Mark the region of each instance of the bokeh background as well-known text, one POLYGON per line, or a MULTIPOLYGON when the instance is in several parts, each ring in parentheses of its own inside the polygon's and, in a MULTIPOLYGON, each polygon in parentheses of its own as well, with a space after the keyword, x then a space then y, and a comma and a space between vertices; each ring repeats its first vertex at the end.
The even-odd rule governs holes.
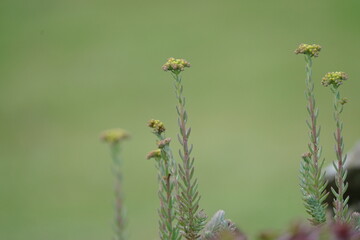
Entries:
MULTIPOLYGON (((360 2, 356 0, 339 1, 335 0, 304 1, 204 0, 193 1, 67 0, 58 1, 38 0, 26 1, 0 0, 0 240, 89 240, 112 239, 113 198, 108 147, 99 141, 99 133, 104 129, 119 127, 127 129, 132 135, 132 140, 123 144, 126 202, 129 220, 128 228, 130 239, 157 239, 157 187, 154 163, 145 159, 146 153, 155 147, 155 141, 146 124, 150 118, 162 119, 168 128, 168 136, 175 138, 177 132, 175 102, 170 74, 163 72, 161 66, 169 56, 186 58, 193 66, 183 74, 188 107, 189 122, 193 129, 191 137, 202 198, 201 205, 210 216, 218 209, 224 209, 229 217, 251 236, 262 229, 284 229, 292 220, 305 218, 298 186, 298 170, 300 155, 306 151, 307 135, 305 120, 306 115, 304 93, 304 58, 293 54, 294 49, 302 42, 322 44, 323 50, 314 63, 314 76, 322 129, 321 143, 328 163, 334 159, 333 144, 332 97, 329 90, 320 86, 320 79, 327 71, 347 71, 351 77, 342 88, 342 93, 350 99, 343 115, 346 150, 350 149, 360 138, 360 46, 360 2)), ((178 146, 174 141, 173 147, 176 154, 178 146)))

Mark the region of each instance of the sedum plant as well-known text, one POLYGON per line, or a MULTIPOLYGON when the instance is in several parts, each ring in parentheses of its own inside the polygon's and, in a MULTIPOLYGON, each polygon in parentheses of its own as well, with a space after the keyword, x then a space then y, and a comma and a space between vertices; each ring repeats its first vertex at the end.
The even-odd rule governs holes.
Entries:
MULTIPOLYGON (((343 126, 341 115, 344 105, 349 101, 345 98, 341 98, 339 88, 349 76, 343 72, 330 72, 323 77, 321 83, 326 87, 330 87, 334 97, 334 117, 336 125, 335 135, 335 149, 337 160, 332 163, 336 171, 335 179, 336 187, 330 189, 334 195, 333 208, 335 222, 326 223, 326 211, 327 205, 325 201, 329 194, 326 189, 327 183, 323 169, 324 160, 321 156, 322 149, 320 145, 320 127, 317 120, 319 111, 316 105, 312 75, 312 68, 313 58, 318 57, 322 47, 318 45, 301 44, 295 51, 296 54, 304 54, 306 65, 306 89, 305 93, 307 104, 308 119, 306 122, 309 129, 309 139, 308 147, 309 151, 303 154, 300 164, 300 186, 303 200, 311 225, 296 224, 288 231, 282 234, 275 232, 265 232, 257 237, 262 240, 321 240, 325 239, 344 240, 360 240, 360 216, 359 212, 348 213, 348 205, 349 197, 345 197, 348 184, 346 180, 347 174, 345 167, 346 158, 342 134, 343 126)), ((194 159, 191 155, 193 146, 189 142, 191 130, 187 125, 188 117, 185 107, 185 99, 183 95, 182 72, 191 65, 184 59, 169 58, 162 68, 173 76, 177 103, 176 107, 180 132, 177 136, 181 146, 179 153, 181 161, 179 165, 175 160, 170 145, 171 139, 165 136, 166 129, 162 121, 151 119, 148 124, 156 138, 157 149, 148 153, 147 159, 154 159, 158 172, 158 194, 160 205, 158 210, 159 220, 159 240, 247 240, 246 236, 239 230, 231 220, 225 218, 225 212, 221 210, 217 211, 210 220, 206 222, 207 217, 199 205, 200 198, 197 180, 195 176, 194 159)), ((129 134, 120 128, 102 132, 101 139, 109 144, 113 161, 113 171, 115 178, 115 194, 116 198, 115 213, 115 233, 114 240, 125 240, 124 230, 125 224, 122 189, 121 156, 120 146, 122 141, 129 138, 129 134)))
POLYGON ((110 129, 102 133, 100 138, 105 142, 109 144, 111 153, 112 163, 112 171, 115 179, 114 180, 115 203, 115 207, 114 231, 115 231, 113 239, 116 240, 126 240, 125 231, 125 212, 123 202, 122 177, 121 165, 122 165, 121 149, 121 145, 122 141, 127 139, 131 136, 125 130, 121 129, 110 129))
POLYGON ((158 210, 159 218, 159 236, 161 240, 179 240, 181 236, 179 233, 178 227, 176 223, 176 208, 175 210, 176 202, 174 190, 177 188, 177 180, 176 163, 173 157, 172 152, 169 146, 171 139, 165 137, 165 128, 163 123, 158 120, 153 120, 153 119, 149 121, 148 126, 153 129, 153 134, 157 137, 157 141, 158 149, 152 151, 147 155, 147 159, 155 159, 157 165, 158 173, 158 178, 159 186, 158 195, 160 202, 160 209, 158 210))
POLYGON ((348 75, 343 72, 329 72, 323 77, 321 82, 323 86, 327 87, 329 86, 334 97, 334 118, 336 125, 336 129, 334 134, 335 142, 336 142, 335 147, 336 156, 337 160, 332 163, 336 171, 335 182, 337 189, 331 188, 332 192, 335 197, 333 204, 333 208, 335 217, 335 221, 341 223, 350 222, 350 217, 348 213, 348 204, 349 196, 345 198, 345 193, 348 187, 348 183, 346 181, 347 171, 344 167, 345 162, 347 157, 344 153, 344 145, 342 133, 343 127, 343 123, 340 117, 344 107, 344 105, 349 101, 345 98, 341 98, 340 91, 339 87, 343 84, 344 81, 348 79, 348 75))
POLYGON ((305 94, 307 102, 307 110, 309 118, 306 122, 309 129, 310 142, 308 144, 309 152, 304 154, 300 165, 300 183, 301 191, 305 207, 307 212, 310 216, 310 222, 315 225, 323 224, 326 220, 326 209, 327 205, 324 202, 328 194, 326 191, 326 187, 327 183, 325 179, 325 174, 322 169, 325 160, 321 160, 321 147, 319 141, 320 131, 320 127, 317 122, 319 110, 316 105, 314 90, 314 82, 312 78, 312 68, 313 58, 318 57, 321 50, 321 46, 314 44, 311 45, 307 44, 301 44, 295 51, 296 54, 305 54, 306 69, 306 89, 305 94))
POLYGON ((198 190, 198 184, 197 180, 194 176, 194 158, 191 157, 193 146, 189 144, 189 140, 191 129, 187 127, 188 116, 185 107, 185 97, 183 96, 182 73, 185 69, 190 67, 190 63, 183 59, 169 58, 162 68, 165 71, 170 72, 174 80, 175 90, 177 102, 178 102, 176 107, 178 116, 178 123, 180 130, 180 134, 178 134, 178 140, 182 147, 179 151, 179 154, 182 161, 178 168, 179 179, 178 186, 179 186, 177 194, 178 208, 178 221, 182 236, 186 239, 191 240, 197 240, 200 236, 200 232, 203 228, 205 223, 206 217, 205 213, 199 209, 200 196, 198 190))

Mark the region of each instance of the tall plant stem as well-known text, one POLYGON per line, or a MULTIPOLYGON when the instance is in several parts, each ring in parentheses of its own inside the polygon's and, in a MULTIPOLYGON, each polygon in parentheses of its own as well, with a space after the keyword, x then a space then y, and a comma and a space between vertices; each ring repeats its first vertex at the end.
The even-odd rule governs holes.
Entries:
MULTIPOLYGON (((310 131, 310 142, 309 146, 311 150, 313 167, 314 167, 314 189, 318 188, 319 165, 318 163, 320 155, 319 152, 319 141, 317 125, 318 109, 316 109, 316 106, 314 92, 314 83, 312 79, 312 58, 306 54, 306 88, 307 86, 306 95, 308 103, 307 108, 309 115, 310 120, 310 124, 308 124, 310 131)), ((316 197, 319 198, 319 193, 316 191, 316 197)))
POLYGON ((334 117, 336 124, 336 129, 334 135, 335 140, 336 144, 335 145, 335 149, 337 160, 333 164, 336 170, 335 182, 337 187, 337 191, 332 188, 332 191, 335 197, 334 202, 334 207, 335 221, 340 222, 347 222, 351 219, 348 214, 348 207, 347 203, 349 199, 349 196, 344 200, 344 196, 348 186, 348 184, 346 181, 347 171, 344 167, 346 160, 346 154, 344 157, 344 146, 342 132, 343 128, 343 124, 340 118, 340 116, 343 110, 343 105, 339 103, 341 102, 339 88, 332 86, 331 89, 334 95, 334 117))
POLYGON ((111 146, 111 154, 113 162, 112 167, 113 174, 115 179, 114 187, 115 199, 115 213, 114 228, 115 234, 113 238, 115 240, 125 240, 126 238, 124 233, 125 229, 125 212, 123 204, 122 178, 121 165, 122 160, 120 154, 120 145, 117 143, 113 143, 111 146))
POLYGON ((322 170, 323 160, 320 163, 321 153, 321 148, 319 144, 320 127, 317 126, 318 110, 316 106, 314 91, 314 83, 312 79, 312 57, 308 54, 305 55, 306 65, 306 90, 305 94, 307 102, 307 111, 310 119, 306 121, 309 131, 310 141, 308 145, 310 153, 310 157, 309 161, 302 163, 307 169, 307 176, 304 176, 305 188, 303 185, 303 192, 308 213, 312 216, 311 222, 315 225, 321 224, 326 221, 325 215, 326 204, 323 203, 327 195, 325 190, 326 184, 322 170))
POLYGON ((179 141, 182 146, 182 150, 178 151, 182 160, 182 164, 179 164, 179 191, 177 195, 179 206, 179 223, 183 237, 189 240, 194 240, 199 238, 199 233, 203 227, 203 219, 199 218, 198 214, 200 197, 197 188, 198 188, 197 179, 193 179, 194 173, 194 158, 190 157, 192 149, 192 145, 189 146, 189 137, 192 129, 186 127, 187 121, 187 113, 185 109, 185 99, 183 96, 183 87, 181 81, 181 75, 174 73, 172 75, 175 80, 175 85, 176 95, 178 102, 177 106, 178 122, 180 129, 180 133, 178 136, 179 141))

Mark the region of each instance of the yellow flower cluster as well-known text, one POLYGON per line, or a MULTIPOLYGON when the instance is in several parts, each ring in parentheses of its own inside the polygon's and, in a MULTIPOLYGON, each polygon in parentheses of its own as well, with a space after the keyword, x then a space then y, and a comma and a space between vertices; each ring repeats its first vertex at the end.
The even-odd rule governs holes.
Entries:
POLYGON ((102 141, 109 143, 113 143, 111 144, 117 143, 123 140, 130 138, 130 134, 126 131, 122 129, 111 129, 103 132, 102 133, 100 137, 102 141))
POLYGON ((295 50, 295 54, 304 54, 308 55, 312 57, 318 57, 319 53, 321 50, 321 46, 316 44, 300 44, 298 48, 295 50))
POLYGON ((157 159, 161 157, 161 149, 155 149, 157 150, 153 150, 148 153, 146 157, 148 160, 153 158, 157 159))
POLYGON ((322 79, 321 84, 326 87, 330 85, 332 85, 335 87, 337 87, 343 84, 343 80, 344 81, 348 79, 348 75, 344 72, 328 72, 322 79))
POLYGON ((154 133, 160 134, 164 132, 166 131, 164 130, 166 130, 164 125, 160 120, 156 120, 152 119, 148 122, 148 126, 153 129, 154 133))
POLYGON ((184 59, 176 59, 172 57, 167 60, 167 61, 162 67, 163 70, 166 71, 171 71, 174 73, 178 73, 181 71, 185 71, 183 70, 187 67, 190 67, 190 63, 188 62, 184 59))

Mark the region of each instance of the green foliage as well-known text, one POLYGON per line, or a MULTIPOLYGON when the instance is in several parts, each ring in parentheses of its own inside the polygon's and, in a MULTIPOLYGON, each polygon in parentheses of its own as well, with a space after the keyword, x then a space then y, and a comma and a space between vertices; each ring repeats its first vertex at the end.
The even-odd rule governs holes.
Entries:
POLYGON ((201 234, 200 240, 208 240, 215 239, 218 235, 220 233, 226 231, 233 232, 237 230, 235 226, 230 220, 226 219, 225 218, 225 212, 222 210, 218 210, 208 222, 205 226, 201 234))
POLYGON ((310 221, 315 225, 321 224, 325 222, 326 222, 326 206, 320 202, 317 198, 312 195, 309 195, 305 200, 305 206, 307 210, 308 213, 311 217, 310 221))

